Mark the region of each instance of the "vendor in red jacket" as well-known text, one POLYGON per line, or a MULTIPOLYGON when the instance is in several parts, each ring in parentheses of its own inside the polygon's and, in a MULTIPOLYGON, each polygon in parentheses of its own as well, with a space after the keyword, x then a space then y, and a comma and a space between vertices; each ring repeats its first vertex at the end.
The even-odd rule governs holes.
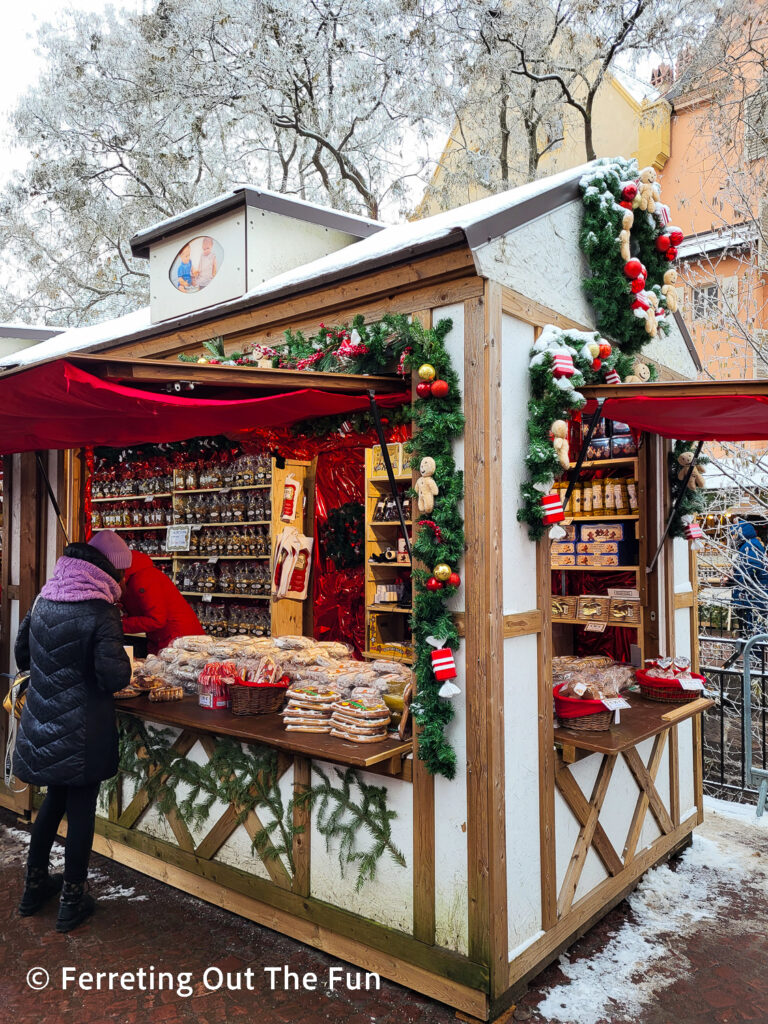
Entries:
POLYGON ((125 634, 146 633, 149 653, 156 654, 159 650, 168 646, 178 637, 205 633, 195 613, 169 577, 155 566, 149 556, 141 552, 133 551, 131 565, 125 572, 124 588, 122 597, 123 617, 122 626, 125 634))

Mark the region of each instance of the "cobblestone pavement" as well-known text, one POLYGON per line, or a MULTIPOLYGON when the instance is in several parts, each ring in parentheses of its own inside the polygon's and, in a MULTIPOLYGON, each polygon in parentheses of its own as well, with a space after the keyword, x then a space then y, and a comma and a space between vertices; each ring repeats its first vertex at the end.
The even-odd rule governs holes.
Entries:
MULTIPOLYGON (((27 832, 10 813, 0 810, 0 966, 4 985, 0 1006, 0 1024, 107 1024, 233 1024, 238 1021, 272 1024, 331 1021, 335 1024, 445 1024, 456 1019, 450 1009, 382 979, 380 992, 372 989, 349 990, 345 984, 348 965, 95 855, 92 860, 92 888, 100 907, 92 920, 67 937, 54 933, 55 901, 33 918, 16 917, 27 832), (162 991, 112 992, 62 991, 62 968, 71 966, 77 971, 126 971, 151 968, 171 974, 162 991), (207 991, 201 978, 209 967, 244 980, 247 969, 252 968, 254 991, 207 991), (300 975, 311 972, 319 978, 317 991, 297 991, 284 985, 283 967, 300 975), (28 971, 39 966, 49 971, 52 981, 43 992, 32 992, 25 981, 28 971), (192 995, 180 995, 178 978, 187 971, 192 995), (280 967, 273 991, 263 967, 280 967), (328 972, 340 968, 342 978, 331 992, 328 972)), ((512 1019, 537 1024, 726 1024, 744 1021, 768 1024, 768 830, 711 814, 703 826, 693 859, 667 868, 618 908, 538 978, 514 1011, 512 1019), (670 914, 671 901, 685 905, 685 913, 670 914)))

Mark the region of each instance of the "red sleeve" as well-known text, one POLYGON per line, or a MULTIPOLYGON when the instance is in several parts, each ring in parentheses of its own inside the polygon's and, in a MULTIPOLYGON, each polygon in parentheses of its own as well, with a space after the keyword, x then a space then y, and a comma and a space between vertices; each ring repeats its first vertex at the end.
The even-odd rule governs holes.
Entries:
POLYGON ((144 581, 136 580, 136 586, 132 587, 126 601, 129 610, 135 610, 141 614, 128 615, 123 618, 123 629, 125 633, 153 633, 159 631, 166 625, 168 614, 168 603, 163 597, 161 589, 150 585, 142 585, 144 581))

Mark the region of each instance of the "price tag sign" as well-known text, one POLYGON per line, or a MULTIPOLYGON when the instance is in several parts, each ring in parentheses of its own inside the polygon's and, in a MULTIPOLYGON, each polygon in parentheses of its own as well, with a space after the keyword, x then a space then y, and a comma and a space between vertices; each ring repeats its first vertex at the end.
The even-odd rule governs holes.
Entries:
POLYGON ((207 564, 216 564, 219 560, 219 556, 213 556, 208 558, 207 562, 209 563, 207 564))
POLYGON ((144 497, 144 503, 151 503, 154 497, 150 494, 144 497))
POLYGON ((212 601, 212 594, 210 593, 203 593, 202 596, 202 602, 205 603, 211 603, 212 601))
POLYGON ((226 494, 230 493, 231 489, 231 487, 223 487, 219 489, 221 494, 226 494))
POLYGON ((704 689, 704 685, 700 680, 692 679, 686 679, 682 677, 677 677, 677 681, 681 687, 683 689, 687 691, 695 691, 704 689))
POLYGON ((628 600, 639 600, 639 590, 635 588, 608 588, 608 596, 619 599, 628 600))
POLYGON ((585 632, 601 633, 605 632, 608 623, 602 622, 588 622, 585 627, 585 632))
POLYGON ((166 551, 171 552, 185 552, 189 550, 190 545, 191 525, 184 525, 182 526, 172 526, 167 528, 166 543, 166 551))
POLYGON ((602 702, 607 709, 611 711, 617 711, 631 708, 631 704, 623 698, 619 697, 613 698, 604 698, 602 702))

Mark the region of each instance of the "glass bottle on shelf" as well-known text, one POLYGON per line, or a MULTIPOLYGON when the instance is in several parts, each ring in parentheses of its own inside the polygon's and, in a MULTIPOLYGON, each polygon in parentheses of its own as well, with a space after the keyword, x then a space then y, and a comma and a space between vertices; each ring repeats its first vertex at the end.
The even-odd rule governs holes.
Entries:
POLYGON ((230 504, 232 521, 238 522, 242 522, 249 518, 247 514, 247 503, 245 495, 249 492, 237 491, 233 493, 230 504))
POLYGON ((198 486, 198 476, 195 467, 193 463, 189 463, 185 468, 184 487, 187 490, 195 490, 198 486))
POLYGON ((91 516, 91 526, 92 530, 102 529, 102 514, 101 510, 97 507, 92 509, 91 516))

